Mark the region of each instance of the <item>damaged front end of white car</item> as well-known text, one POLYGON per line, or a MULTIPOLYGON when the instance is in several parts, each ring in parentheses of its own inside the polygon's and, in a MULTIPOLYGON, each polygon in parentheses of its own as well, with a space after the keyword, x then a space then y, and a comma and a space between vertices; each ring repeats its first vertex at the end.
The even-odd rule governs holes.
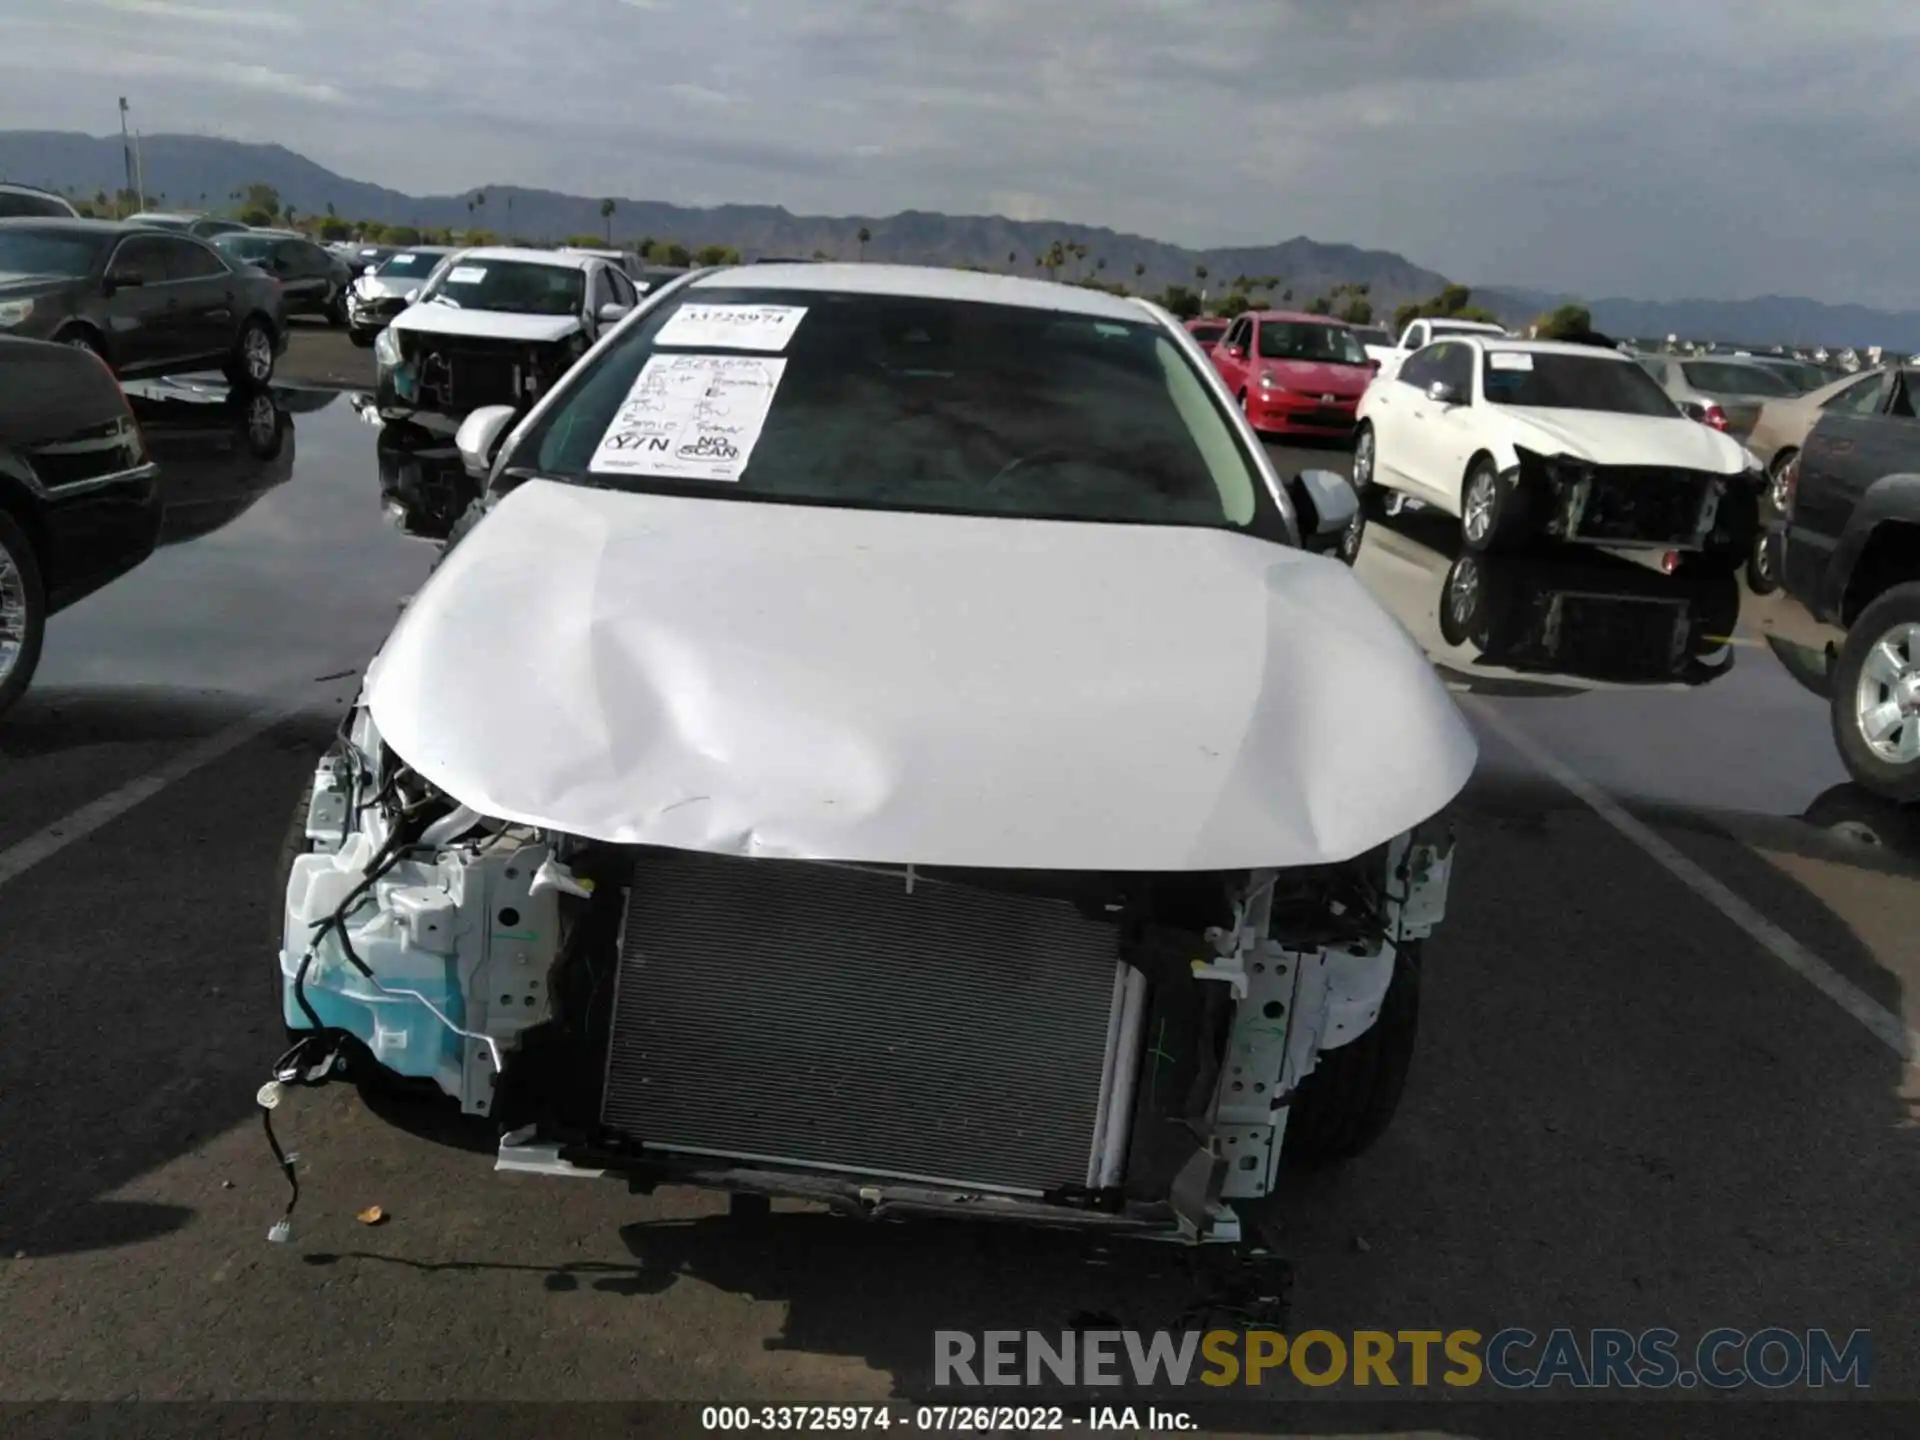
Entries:
POLYGON ((1443 916, 1454 844, 1444 820, 1418 825, 1343 863, 1219 872, 1077 872, 800 861, 612 844, 477 815, 410 769, 363 710, 316 774, 291 859, 282 964, 288 1028, 346 1035, 384 1075, 421 1078, 500 1128, 499 1169, 588 1174, 813 1198, 868 1217, 917 1212, 1110 1227, 1216 1241, 1241 1238, 1233 1203, 1269 1193, 1282 1156, 1357 1154, 1391 1120, 1411 1053, 1423 941, 1443 916))
MULTIPOLYGON (((978 303, 799 288, 975 284, 872 267, 792 267, 747 299, 806 308, 760 446, 721 483, 590 474, 584 462, 647 360, 607 349, 506 443, 487 506, 400 617, 293 824, 280 955, 284 1021, 297 1041, 276 1072, 280 1086, 354 1072, 430 1085, 498 1130, 498 1168, 802 1197, 866 1216, 957 1214, 1217 1242, 1241 1238, 1235 1204, 1270 1192, 1285 1154, 1356 1154, 1387 1127, 1408 1072, 1424 942, 1444 914, 1454 843, 1445 815, 1477 759, 1470 731, 1418 648, 1342 564, 1302 551, 1278 481, 1177 326, 1119 300, 1009 282, 978 303), (1009 371, 1051 344, 1109 380, 1035 371, 1067 403, 1097 405, 1083 472, 1025 433, 980 459, 967 448, 1009 371), (903 425, 880 440, 839 424, 849 405, 881 402, 818 378, 842 362, 856 387, 898 386, 913 424, 974 425, 952 447, 903 425), (1005 331, 1004 347, 973 371, 944 326, 962 310, 961 336, 1005 331)), ((760 277, 701 279, 688 293, 722 299, 760 277)))

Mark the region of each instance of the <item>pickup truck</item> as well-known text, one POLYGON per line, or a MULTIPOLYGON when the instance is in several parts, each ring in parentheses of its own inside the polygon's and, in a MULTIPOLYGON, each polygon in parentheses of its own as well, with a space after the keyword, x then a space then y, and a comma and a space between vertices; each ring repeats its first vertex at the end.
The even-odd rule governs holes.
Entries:
POLYGON ((1379 362, 1381 376, 1391 376, 1406 357, 1439 337, 1457 335, 1485 335, 1500 336, 1510 333, 1497 324, 1439 317, 1415 319, 1406 326, 1397 342, 1390 347, 1369 344, 1364 347, 1369 357, 1379 362))
POLYGON ((1822 412, 1796 458, 1787 465, 1780 571, 1783 589, 1841 638, 1829 646, 1828 688, 1834 738, 1850 775, 1861 787, 1899 802, 1920 801, 1920 418, 1916 418, 1915 374, 1903 370, 1885 407, 1876 413, 1822 412))

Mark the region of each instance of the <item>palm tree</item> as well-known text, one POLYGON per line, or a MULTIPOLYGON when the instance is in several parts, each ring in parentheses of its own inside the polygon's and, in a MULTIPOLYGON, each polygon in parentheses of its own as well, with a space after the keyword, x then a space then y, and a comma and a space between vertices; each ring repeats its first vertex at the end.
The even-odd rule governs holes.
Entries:
POLYGON ((871 237, 870 229, 864 225, 859 228, 856 236, 859 248, 859 259, 864 261, 864 250, 871 237))
POLYGON ((605 198, 600 202, 599 213, 604 223, 607 241, 611 245, 611 236, 612 218, 617 209, 616 202, 611 198, 605 198))
POLYGON ((1196 279, 1204 289, 1204 285, 1209 275, 1209 268, 1204 264, 1197 264, 1194 271, 1196 279))
POLYGON ((1145 262, 1136 262, 1134 266, 1133 272, 1137 281, 1143 278, 1146 272, 1147 267, 1145 262))
POLYGON ((1007 263, 1009 267, 1013 267, 1017 265, 1017 251, 1009 250, 1007 258, 1007 263))

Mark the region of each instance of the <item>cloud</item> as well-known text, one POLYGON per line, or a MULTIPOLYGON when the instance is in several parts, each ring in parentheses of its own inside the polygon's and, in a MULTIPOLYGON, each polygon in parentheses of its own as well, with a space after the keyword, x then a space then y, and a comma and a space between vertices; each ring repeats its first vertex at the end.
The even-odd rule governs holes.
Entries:
POLYGON ((1462 279, 1654 298, 1782 293, 1920 307, 1920 276, 1903 243, 1920 228, 1920 194, 1900 183, 1920 108, 1908 79, 1920 42, 1920 7, 1875 0, 1810 6, 1802 0, 1614 0, 1607 5, 1508 0, 919 0, 407 0, 279 0, 232 9, 207 0, 9 0, 0 16, 0 127, 111 130, 116 87, 129 86, 144 129, 203 130, 282 143, 350 176, 424 194, 498 183, 696 203, 766 202, 816 214, 987 210, 1125 229, 1195 245, 1265 244, 1300 233, 1389 250, 1462 279))

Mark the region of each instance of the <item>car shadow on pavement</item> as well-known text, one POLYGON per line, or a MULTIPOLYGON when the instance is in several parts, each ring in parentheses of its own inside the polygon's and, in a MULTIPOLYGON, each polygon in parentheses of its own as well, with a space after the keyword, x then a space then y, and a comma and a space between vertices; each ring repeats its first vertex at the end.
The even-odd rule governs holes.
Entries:
POLYGON ((131 686, 52 686, 31 690, 0 722, 0 758, 26 759, 96 746, 197 739, 213 733, 247 714, 248 702, 234 694, 212 690, 192 691, 131 686))

